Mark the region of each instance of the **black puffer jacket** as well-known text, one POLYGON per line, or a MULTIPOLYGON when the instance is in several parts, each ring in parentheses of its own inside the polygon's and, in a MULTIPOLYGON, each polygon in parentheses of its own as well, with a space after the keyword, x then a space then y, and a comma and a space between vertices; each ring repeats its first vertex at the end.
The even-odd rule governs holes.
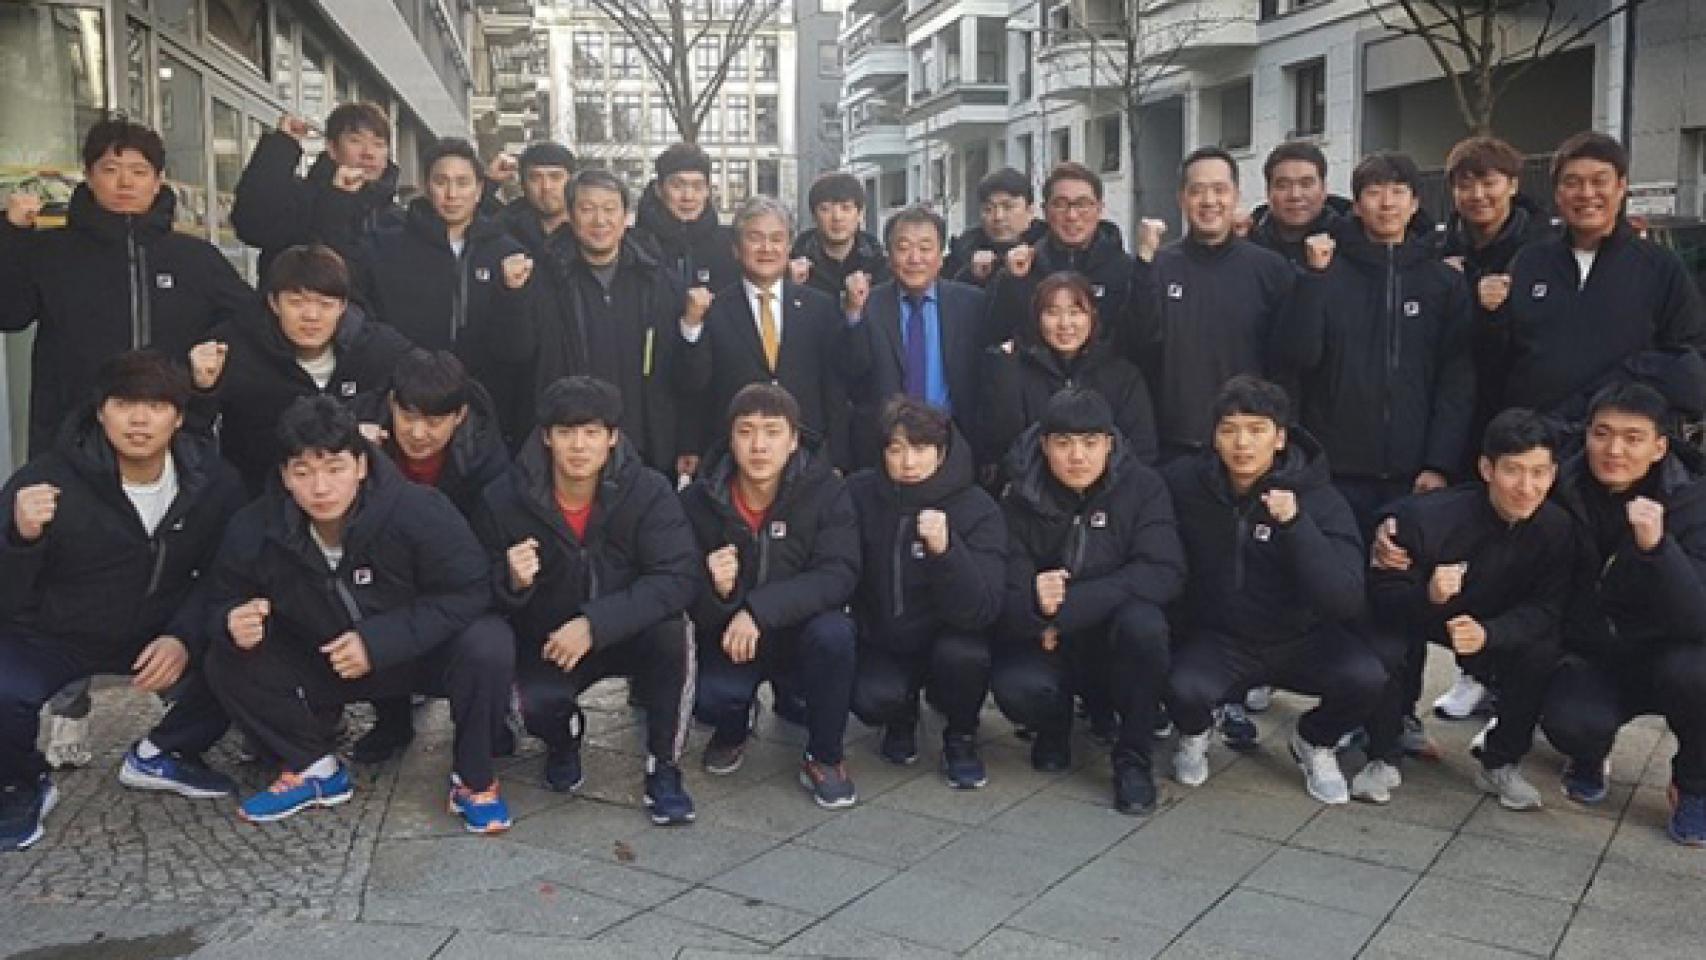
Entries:
POLYGON ((861 629, 861 641, 906 654, 928 649, 938 635, 948 630, 976 634, 991 629, 1001 612, 1007 532, 998 505, 975 482, 970 445, 957 433, 951 437, 945 460, 930 479, 912 486, 895 483, 880 468, 860 471, 846 482, 859 523, 863 570, 852 604, 861 629), (917 516, 923 509, 937 509, 948 515, 948 550, 938 556, 928 555, 917 535, 917 516))
POLYGON ((1129 294, 1134 262, 1123 246, 1123 237, 1117 225, 1104 220, 1086 249, 1078 250, 1064 248, 1047 232, 1035 245, 1035 258, 1026 277, 1015 277, 1001 265, 988 284, 988 299, 990 337, 997 340, 1010 338, 1024 325, 1031 312, 1035 289, 1042 279, 1056 272, 1069 271, 1083 274, 1091 285, 1098 313, 1102 319, 1101 336, 1114 343, 1122 355, 1130 355, 1130 338, 1122 329, 1129 307, 1129 294))
POLYGON ((304 178, 296 175, 304 151, 294 138, 280 131, 270 131, 262 135, 235 188, 231 219, 239 240, 261 249, 260 272, 264 278, 277 255, 291 246, 316 242, 328 245, 349 260, 365 238, 380 227, 400 222, 402 212, 395 201, 400 168, 390 162, 383 176, 354 192, 337 189, 332 182, 337 166, 328 151, 317 157, 304 178))
POLYGON ((1002 634, 1010 642, 1035 640, 1050 623, 1064 635, 1098 627, 1124 603, 1136 600, 1160 606, 1173 602, 1185 584, 1186 566, 1170 500, 1161 476, 1135 459, 1123 438, 1116 436, 1105 476, 1082 496, 1069 491, 1052 477, 1041 449, 1040 428, 1034 426, 1013 445, 1005 467, 1012 481, 1002 500, 1009 538, 1002 634), (1052 621, 1045 620, 1036 606, 1035 578, 1040 571, 1064 568, 1070 575, 1066 600, 1052 621))
POLYGON ((655 180, 645 188, 638 203, 634 229, 635 239, 650 249, 655 259, 672 271, 685 287, 703 286, 717 293, 738 282, 741 274, 734 252, 734 235, 732 230, 720 224, 715 205, 708 202, 699 218, 689 224, 675 218, 658 198, 655 180))
MULTIPOLYGON (((508 471, 510 460, 492 399, 476 381, 469 383, 468 416, 452 437, 442 469, 435 486, 450 499, 464 517, 473 517, 486 486, 508 471)), ((394 429, 389 389, 378 389, 360 395, 353 406, 362 422, 376 424, 389 433, 394 429)), ((403 456, 394 438, 388 437, 380 448, 395 462, 399 462, 403 456)))
POLYGON ((1258 643, 1294 640, 1319 623, 1342 622, 1356 617, 1363 609, 1365 554, 1356 523, 1347 503, 1331 484, 1328 462, 1318 443, 1302 429, 1293 428, 1271 471, 1242 496, 1235 493, 1218 455, 1211 449, 1171 462, 1163 471, 1171 495, 1190 571, 1181 613, 1190 626, 1258 643), (1260 497, 1271 490, 1289 490, 1297 496, 1298 514, 1287 525, 1276 522, 1260 497))
POLYGON ((588 618, 595 650, 618 644, 684 612, 698 591, 703 565, 675 490, 660 474, 645 468, 626 438, 619 441, 603 471, 583 540, 569 527, 557 503, 550 456, 537 430, 508 472, 487 489, 474 527, 492 558, 493 583, 500 608, 508 611, 519 641, 531 649, 542 645, 548 634, 580 615, 588 618), (530 589, 516 592, 510 580, 506 555, 510 546, 530 538, 539 542, 540 571, 530 589))
POLYGON ((1450 475, 1461 469, 1470 438, 1468 433, 1474 398, 1474 372, 1470 346, 1470 300, 1462 275, 1436 258, 1430 242, 1431 228, 1418 216, 1406 241, 1394 246, 1369 242, 1358 219, 1342 220, 1334 232, 1338 248, 1326 272, 1306 270, 1300 275, 1275 348, 1275 364, 1289 383, 1302 384, 1299 421, 1322 443, 1336 476, 1408 480, 1426 468, 1450 475))
POLYGON ((125 668, 146 644, 163 635, 177 636, 197 657, 205 648, 203 591, 197 589, 198 578, 210 568, 228 520, 244 503, 242 484, 207 439, 181 431, 172 442, 172 467, 176 471, 179 493, 152 535, 148 534, 121 485, 116 459, 91 405, 68 420, 53 450, 34 459, 12 476, 0 494, 6 532, 0 539, 0 623, 77 648, 80 659, 125 668), (34 544, 20 541, 12 517, 19 489, 45 482, 59 489, 56 517, 34 544))
POLYGON ((1008 250, 1021 243, 1036 244, 1047 234, 1047 223, 1040 219, 1034 219, 1015 242, 998 242, 991 239, 981 225, 970 228, 952 239, 941 273, 943 277, 982 287, 986 286, 1000 267, 1008 250), (989 275, 980 280, 971 269, 975 253, 988 250, 996 255, 996 262, 989 275))
POLYGON ((231 642, 226 624, 230 609, 259 597, 271 601, 263 643, 284 643, 314 651, 350 629, 361 636, 375 672, 416 660, 453 638, 491 607, 487 556, 464 519, 439 491, 408 482, 381 452, 367 448, 368 471, 344 531, 342 562, 333 570, 312 538, 306 516, 280 484, 238 512, 231 520, 210 580, 207 629, 216 642, 231 642))
POLYGON ((1295 267, 1302 268, 1306 265, 1304 240, 1307 236, 1319 233, 1331 233, 1339 221, 1351 217, 1354 205, 1350 199, 1336 195, 1328 195, 1321 213, 1298 240, 1287 240, 1281 236, 1279 224, 1273 217, 1268 204, 1260 204, 1251 211, 1252 226, 1247 238, 1253 242, 1283 256, 1295 267))
POLYGON ((869 275, 873 286, 888 281, 891 277, 889 264, 881 242, 874 234, 860 230, 845 261, 831 259, 824 247, 817 228, 807 228, 796 237, 789 255, 793 258, 807 258, 812 264, 807 285, 833 296, 839 304, 844 290, 846 277, 861 270, 869 275))
POLYGON ((755 535, 734 506, 732 491, 737 467, 726 449, 711 453, 697 480, 680 495, 697 543, 701 585, 690 613, 702 637, 719 638, 731 617, 745 608, 764 632, 796 628, 819 613, 840 609, 850 599, 858 583, 860 560, 858 524, 845 485, 826 459, 802 444, 787 463, 781 487, 759 531, 755 535), (731 543, 738 547, 740 567, 736 588, 727 600, 716 596, 702 557, 731 543))
POLYGON ((173 230, 176 200, 171 189, 163 186, 147 214, 132 216, 113 214, 98 206, 86 185, 79 185, 72 195, 67 229, 21 230, 0 219, 0 331, 18 331, 38 322, 31 358, 29 445, 31 456, 51 450, 62 422, 86 400, 100 364, 113 355, 150 345, 173 357, 182 357, 214 327, 252 309, 258 298, 216 247, 203 240, 173 230))

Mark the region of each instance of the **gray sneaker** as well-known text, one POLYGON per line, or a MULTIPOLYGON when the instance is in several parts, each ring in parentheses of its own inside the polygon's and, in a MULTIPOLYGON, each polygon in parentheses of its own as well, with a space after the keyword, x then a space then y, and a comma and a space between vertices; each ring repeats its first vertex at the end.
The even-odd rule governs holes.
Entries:
POLYGON ((1195 735, 1180 735, 1174 759, 1175 780, 1184 785, 1195 787, 1205 782, 1209 775, 1209 764, 1207 758, 1207 753, 1212 736, 1211 730, 1195 735))
POLYGON ((1350 798, 1349 788, 1340 767, 1333 746, 1317 747, 1305 741, 1295 727, 1290 738, 1290 751, 1304 774, 1306 790, 1310 796, 1324 804, 1339 805, 1348 803, 1350 798))
POLYGON ((1483 768, 1477 772, 1475 784, 1487 794, 1497 796, 1501 806, 1512 811, 1525 811, 1542 808, 1541 793, 1522 776, 1517 765, 1510 764, 1490 770, 1483 768))
POLYGON ((1383 760, 1376 759, 1368 762, 1353 779, 1350 786, 1351 797, 1356 800, 1378 804, 1390 803, 1391 791, 1402 784, 1402 776, 1398 767, 1383 760))

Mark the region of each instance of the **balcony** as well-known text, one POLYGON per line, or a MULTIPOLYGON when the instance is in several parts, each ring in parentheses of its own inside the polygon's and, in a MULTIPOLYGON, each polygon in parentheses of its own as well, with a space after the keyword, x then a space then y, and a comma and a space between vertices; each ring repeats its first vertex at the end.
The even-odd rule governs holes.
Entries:
POLYGON ((847 6, 848 15, 855 18, 869 14, 883 14, 905 7, 905 0, 851 0, 847 6))
POLYGON ((1037 96, 1047 99, 1085 101, 1093 99, 1101 89, 1116 95, 1118 82, 1115 72, 1121 56, 1117 41, 1109 38, 1093 38, 1074 30, 1068 37, 1048 44, 1038 52, 1034 83, 1037 96))
POLYGON ((905 114, 908 140, 931 138, 953 141, 988 136, 1004 127, 1007 121, 1008 89, 1006 83, 960 83, 935 91, 914 91, 912 102, 905 114))
POLYGON ((878 87, 894 77, 905 77, 908 73, 908 51, 901 42, 871 42, 863 46, 850 48, 844 71, 844 81, 848 87, 855 89, 878 87))
POLYGON ((846 139, 844 150, 848 163, 869 163, 883 165, 883 161, 903 158, 908 151, 904 125, 897 121, 887 122, 874 122, 853 128, 846 139))
POLYGON ((1222 53, 1255 48, 1259 41, 1257 28, 1259 0, 1173 0, 1150 7, 1144 18, 1145 44, 1152 51, 1178 50, 1174 62, 1182 64, 1196 62, 1222 53))

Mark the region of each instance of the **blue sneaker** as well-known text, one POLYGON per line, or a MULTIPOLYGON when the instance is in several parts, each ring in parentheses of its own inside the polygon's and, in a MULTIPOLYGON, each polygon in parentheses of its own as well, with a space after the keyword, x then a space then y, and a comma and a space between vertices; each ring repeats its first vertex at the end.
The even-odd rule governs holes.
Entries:
POLYGON ((1667 832, 1676 843, 1693 847, 1706 847, 1706 794, 1682 792, 1673 784, 1668 791, 1672 812, 1667 832))
POLYGON ((134 745, 124 756, 118 777, 122 785, 136 789, 170 792, 189 799, 210 799, 233 795, 237 791, 231 779, 192 760, 162 751, 152 758, 143 760, 134 745))
POLYGON ((653 823, 660 826, 679 825, 694 822, 696 815, 693 801, 683 786, 681 769, 674 763, 660 762, 653 757, 648 757, 645 779, 644 802, 653 823))
POLYGON ((567 725, 568 738, 563 746, 549 748, 545 759, 543 774, 547 787, 554 792, 569 793, 579 789, 585 781, 580 749, 585 727, 584 713, 576 708, 569 718, 567 725))
POLYGON ((975 736, 967 734, 952 734, 944 733, 941 763, 942 771, 949 786, 955 789, 968 790, 982 788, 988 781, 986 768, 978 753, 975 736))
POLYGON ((0 851, 23 851, 43 838, 45 818, 57 804, 58 793, 50 778, 43 773, 35 781, 0 787, 0 851))
POLYGON ((510 811, 500 792, 498 783, 495 779, 486 790, 476 792, 464 785, 454 772, 451 777, 451 787, 447 803, 449 813, 460 815, 468 832, 478 834, 494 834, 506 831, 513 825, 510 811))
POLYGON ((324 778, 308 777, 287 771, 281 773, 270 787, 244 801, 239 808, 239 816, 250 823, 261 823, 282 820, 311 807, 331 807, 347 802, 354 794, 347 766, 339 762, 334 773, 324 778))
POLYGON ((799 778, 801 783, 811 794, 818 805, 826 809, 841 809, 852 807, 856 802, 856 790, 853 782, 847 773, 844 763, 826 764, 815 760, 808 754, 803 759, 799 778))
POLYGON ((1608 781, 1610 769, 1609 759, 1597 762, 1569 759, 1566 764, 1562 779, 1562 790, 1571 801, 1586 805, 1597 805, 1605 800, 1609 792, 1608 781))

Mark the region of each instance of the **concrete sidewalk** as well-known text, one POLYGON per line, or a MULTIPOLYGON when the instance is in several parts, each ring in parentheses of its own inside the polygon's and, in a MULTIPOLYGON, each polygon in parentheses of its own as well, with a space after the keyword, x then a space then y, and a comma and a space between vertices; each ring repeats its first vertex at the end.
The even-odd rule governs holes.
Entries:
MULTIPOLYGON (((696 730, 685 765, 700 821, 689 828, 652 828, 639 807, 642 746, 621 685, 605 684, 591 697, 586 788, 572 799, 539 788, 539 744, 528 741, 500 775, 518 822, 501 838, 468 837, 443 807, 449 758, 447 721, 441 703, 422 713, 423 733, 404 760, 360 773, 354 802, 260 828, 237 821, 232 804, 136 794, 113 779, 122 748, 152 720, 158 707, 121 686, 97 693, 97 765, 57 778, 64 795, 44 841, 28 853, 0 856, 0 955, 18 958, 254 957, 503 960, 510 958, 730 958, 747 956, 1061 958, 1512 958, 1525 956, 1699 958, 1706 946, 1706 853, 1674 846, 1663 833, 1671 740, 1651 718, 1627 729, 1617 745, 1612 797, 1593 811, 1570 804, 1556 789, 1560 758, 1542 743, 1524 767, 1548 801, 1537 813, 1510 814, 1473 790, 1467 743, 1479 724, 1428 722, 1448 754, 1443 763, 1410 762, 1391 806, 1324 809, 1305 795, 1283 741, 1301 701, 1284 696, 1261 718, 1263 749, 1242 758, 1216 746, 1210 783, 1190 792, 1162 777, 1164 810, 1146 819, 1123 817, 1109 807, 1106 754, 1080 739, 1072 774, 1039 776, 1009 726, 990 709, 982 734, 991 783, 979 792, 950 792, 934 769, 937 727, 930 721, 918 765, 898 769, 876 759, 873 732, 854 726, 848 756, 861 801, 852 812, 818 810, 795 781, 802 733, 766 713, 744 768, 732 778, 708 778, 696 766, 706 733, 696 730)), ((1449 679, 1436 650, 1428 698, 1449 679)), ((1158 770, 1170 771, 1171 744, 1157 746, 1158 770)), ((262 786, 260 771, 240 770, 246 789, 262 786)))

